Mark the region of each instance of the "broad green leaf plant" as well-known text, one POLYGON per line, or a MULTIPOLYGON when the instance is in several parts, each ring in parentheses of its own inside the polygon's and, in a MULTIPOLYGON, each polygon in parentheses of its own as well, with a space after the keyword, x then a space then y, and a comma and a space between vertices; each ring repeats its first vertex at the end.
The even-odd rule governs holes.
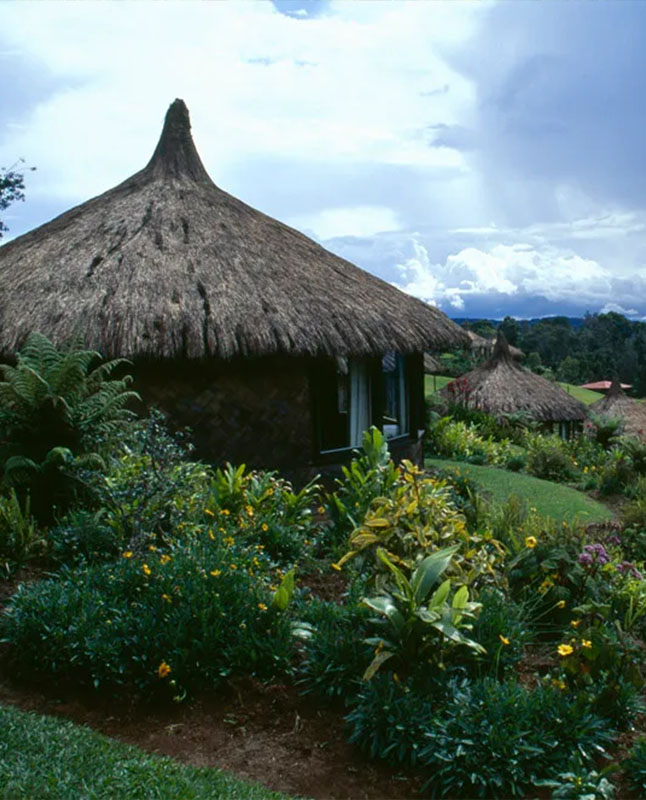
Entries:
POLYGON ((375 646, 374 658, 364 673, 364 680, 370 680, 385 662, 396 659, 397 667, 404 673, 425 661, 438 665, 442 663, 445 652, 449 647, 465 646, 475 653, 485 653, 484 648, 465 634, 470 630, 481 605, 469 600, 468 586, 462 585, 451 595, 453 586, 450 577, 436 585, 449 566, 459 547, 454 546, 438 550, 423 559, 408 578, 404 572, 390 560, 382 547, 377 550, 378 557, 391 573, 391 583, 377 596, 363 599, 362 604, 378 614, 370 622, 380 634, 366 639, 367 643, 375 646))

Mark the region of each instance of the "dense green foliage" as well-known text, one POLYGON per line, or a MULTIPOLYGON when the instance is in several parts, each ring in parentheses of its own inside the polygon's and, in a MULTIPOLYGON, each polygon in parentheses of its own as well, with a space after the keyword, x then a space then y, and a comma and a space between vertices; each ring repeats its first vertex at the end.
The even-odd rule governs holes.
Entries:
POLYGON ((521 417, 494 421, 479 413, 435 419, 430 442, 455 458, 496 462, 497 467, 432 458, 440 473, 392 462, 384 436, 374 428, 364 434, 363 446, 329 492, 314 483, 297 489, 275 472, 247 471, 244 465, 213 468, 192 460, 188 442, 170 434, 157 413, 141 420, 97 417, 77 425, 76 458, 81 451, 100 454, 101 465, 90 471, 74 465, 84 490, 69 493, 65 511, 55 497, 36 520, 30 515, 30 486, 8 487, 0 497, 0 545, 7 567, 38 555, 47 577, 19 588, 0 617, 3 664, 9 673, 51 686, 77 686, 113 697, 177 702, 241 676, 288 681, 344 710, 351 740, 370 757, 421 771, 427 796, 458 797, 520 797, 541 784, 569 798, 568 775, 608 797, 613 787, 599 762, 617 732, 629 726, 642 707, 646 617, 646 448, 641 441, 612 436, 600 425, 568 443, 538 432, 521 417), (583 491, 613 492, 626 500, 622 523, 583 491))

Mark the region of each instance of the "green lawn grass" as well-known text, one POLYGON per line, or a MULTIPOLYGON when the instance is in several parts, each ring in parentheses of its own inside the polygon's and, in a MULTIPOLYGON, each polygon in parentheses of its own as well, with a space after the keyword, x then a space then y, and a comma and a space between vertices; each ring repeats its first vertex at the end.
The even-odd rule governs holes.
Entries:
POLYGON ((219 770, 181 765, 168 758, 153 756, 66 721, 0 706, 0 799, 7 800, 27 798, 70 800, 114 800, 121 798, 138 800, 287 800, 287 796, 256 785, 238 780, 219 770))
POLYGON ((572 396, 587 405, 588 405, 602 398, 604 395, 603 393, 581 388, 571 384, 560 382, 560 386, 572 396))
POLYGON ((439 391, 448 383, 455 379, 447 376, 433 375, 425 375, 425 396, 432 395, 435 391, 439 391))
POLYGON ((607 507, 582 493, 571 488, 522 474, 492 467, 476 465, 439 458, 426 459, 426 465, 444 469, 459 470, 462 475, 467 475, 484 489, 490 493, 495 501, 504 502, 509 496, 514 494, 522 498, 541 515, 552 518, 558 522, 566 521, 570 524, 576 521, 587 523, 611 520, 614 516, 607 507))

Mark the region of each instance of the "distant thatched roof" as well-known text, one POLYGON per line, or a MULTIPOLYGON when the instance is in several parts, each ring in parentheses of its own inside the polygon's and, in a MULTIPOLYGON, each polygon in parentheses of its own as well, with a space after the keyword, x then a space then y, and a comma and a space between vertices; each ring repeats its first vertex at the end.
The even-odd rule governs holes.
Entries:
MULTIPOLYGON (((488 339, 479 335, 472 331, 466 331, 470 341, 470 346, 473 352, 477 354, 490 357, 494 351, 497 339, 488 339)), ((524 358, 524 352, 518 348, 508 344, 509 351, 512 357, 517 360, 524 358)))
POLYGON ((277 353, 358 355, 375 354, 393 349, 405 352, 449 348, 466 344, 466 334, 441 312, 325 250, 306 236, 250 207, 212 184, 192 141, 187 107, 178 99, 169 107, 160 141, 148 165, 120 185, 0 248, 0 353, 15 353, 31 330, 39 330, 58 344, 77 336, 106 356, 198 357, 228 357, 277 353))
POLYGON ((523 368, 515 362, 509 351, 509 346, 503 334, 499 332, 493 356, 490 360, 443 388, 440 393, 448 400, 462 403, 472 408, 477 408, 494 415, 524 411, 534 419, 541 422, 570 421, 582 420, 587 414, 585 406, 565 392, 561 387, 523 368))
POLYGON ((646 405, 626 396, 618 380, 614 379, 608 393, 602 398, 590 405, 590 410, 595 413, 618 419, 623 422, 625 434, 636 436, 646 436, 646 405))

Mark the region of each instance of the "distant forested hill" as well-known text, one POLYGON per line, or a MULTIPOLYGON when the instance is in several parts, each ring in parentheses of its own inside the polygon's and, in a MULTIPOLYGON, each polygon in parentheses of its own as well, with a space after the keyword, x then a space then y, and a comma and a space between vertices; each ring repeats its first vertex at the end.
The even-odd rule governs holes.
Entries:
POLYGON ((582 318, 571 318, 560 316, 527 320, 517 320, 508 316, 503 320, 455 319, 459 324, 485 337, 494 337, 498 328, 502 329, 509 342, 525 352, 524 364, 538 372, 550 372, 559 380, 577 384, 612 378, 617 375, 622 382, 633 384, 635 396, 646 396, 646 323, 631 321, 619 313, 611 312, 606 314, 589 314, 582 318))

